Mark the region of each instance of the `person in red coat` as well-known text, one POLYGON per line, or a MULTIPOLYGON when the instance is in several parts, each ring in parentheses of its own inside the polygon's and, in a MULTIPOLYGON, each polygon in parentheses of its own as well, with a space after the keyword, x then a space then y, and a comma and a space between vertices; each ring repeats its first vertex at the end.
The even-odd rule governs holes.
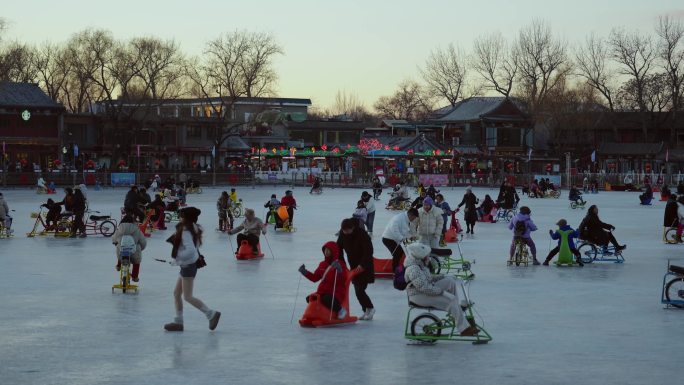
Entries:
MULTIPOLYGON (((340 252, 337 242, 329 241, 324 244, 322 248, 324 259, 313 273, 306 270, 304 263, 298 268, 299 272, 312 282, 316 282, 321 281, 316 292, 320 297, 323 305, 337 313, 340 320, 346 317, 346 310, 341 306, 347 294, 345 291, 345 283, 348 272, 345 262, 339 260, 340 252)), ((309 301, 308 295, 306 300, 309 301)))
POLYGON ((287 207, 287 211, 289 216, 290 227, 292 226, 293 222, 293 213, 297 206, 296 201, 293 196, 293 192, 290 190, 285 191, 285 196, 282 197, 280 202, 281 206, 283 206, 287 207))

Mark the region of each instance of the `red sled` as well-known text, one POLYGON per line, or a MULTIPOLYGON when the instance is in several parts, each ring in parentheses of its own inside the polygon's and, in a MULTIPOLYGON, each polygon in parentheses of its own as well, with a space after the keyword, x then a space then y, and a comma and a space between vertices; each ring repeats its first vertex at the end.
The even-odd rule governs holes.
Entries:
MULTIPOLYGON (((373 257, 374 269, 374 277, 381 279, 392 279, 394 276, 394 272, 392 268, 392 259, 380 259, 373 257)), ((404 263, 405 255, 401 255, 400 264, 403 265, 404 263)))
POLYGON ((263 258, 264 256, 260 248, 260 243, 257 243, 257 247, 258 253, 257 255, 254 254, 252 248, 249 244, 247 240, 242 240, 240 245, 236 253, 236 259, 241 260, 248 260, 252 259, 263 258))
POLYGON ((343 324, 355 323, 359 318, 350 314, 348 296, 350 284, 354 277, 364 270, 359 266, 350 271, 344 283, 346 295, 341 305, 346 310, 347 314, 343 319, 338 319, 337 313, 323 305, 320 301, 320 294, 314 293, 309 296, 309 301, 302 317, 299 321, 300 326, 305 327, 318 327, 333 326, 343 324))

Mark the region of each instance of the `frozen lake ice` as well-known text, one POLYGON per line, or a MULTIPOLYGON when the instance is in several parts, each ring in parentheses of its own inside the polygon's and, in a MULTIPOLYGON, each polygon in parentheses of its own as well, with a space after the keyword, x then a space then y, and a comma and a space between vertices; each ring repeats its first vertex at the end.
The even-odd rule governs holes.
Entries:
MULTIPOLYGON (((297 295, 300 263, 313 269, 321 259, 321 244, 333 239, 341 220, 351 215, 362 189, 326 189, 321 196, 309 196, 307 187, 293 189, 300 208, 295 212, 296 233, 267 233, 272 253, 262 238, 263 260, 235 261, 226 234, 217 233, 215 202, 222 188, 205 187, 202 195, 189 195, 188 203, 203 210, 199 221, 206 229, 203 250, 209 266, 199 271, 194 294, 223 313, 217 330, 209 332, 205 315, 186 304, 184 333, 166 333, 161 327, 174 316, 172 292, 178 269, 152 260, 170 256, 170 245, 164 242, 170 231, 154 232, 143 255, 139 295, 111 294, 111 285, 117 281, 114 250, 109 239, 93 236, 82 239, 25 236, 34 222, 29 216, 48 197, 26 190, 2 190, 14 215, 15 238, 0 240, 0 384, 231 384, 414 384, 433 383, 532 384, 673 384, 679 376, 684 320, 683 310, 664 310, 659 299, 667 258, 684 265, 683 247, 662 243, 663 202, 640 207, 636 193, 608 192, 585 196, 591 204, 599 204, 601 219, 616 226, 617 241, 628 244, 625 264, 596 263, 580 268, 560 268, 553 266, 506 267, 506 257, 511 235, 505 224, 477 224, 474 237, 461 243, 466 258, 476 260, 470 294, 484 325, 494 338, 488 345, 475 346, 464 342, 439 342, 433 346, 409 346, 403 336, 407 307, 406 294, 393 289, 390 280, 378 280, 367 290, 377 310, 374 320, 335 328, 303 329, 296 323, 306 307, 304 297, 315 290, 316 285, 303 278, 297 295)), ((559 200, 522 198, 521 204, 530 206, 539 230, 533 236, 542 260, 551 246, 547 232, 563 217, 576 228, 586 211, 569 209, 566 189, 559 200)), ((126 189, 88 190, 90 208, 118 217, 126 189)), ((263 219, 263 205, 273 192, 282 197, 285 187, 237 187, 246 207, 253 207, 263 219)), ((377 211, 373 241, 377 257, 390 257, 381 242, 382 229, 394 213, 382 209, 388 197, 385 189, 377 211)), ((446 188, 442 190, 452 207, 460 202, 464 188, 446 188)), ((475 188, 478 198, 490 193, 495 198, 499 189, 475 188)), ((360 315, 361 309, 352 292, 350 300, 352 315, 360 315)))

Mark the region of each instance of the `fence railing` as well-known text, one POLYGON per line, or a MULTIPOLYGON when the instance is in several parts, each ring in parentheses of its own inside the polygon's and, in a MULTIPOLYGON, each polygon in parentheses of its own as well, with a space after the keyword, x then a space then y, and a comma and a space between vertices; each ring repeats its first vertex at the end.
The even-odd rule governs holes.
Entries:
MULTIPOLYGON (((203 186, 246 185, 275 185, 306 186, 311 184, 317 175, 324 186, 345 187, 370 187, 374 175, 369 173, 324 172, 320 173, 296 172, 245 172, 239 173, 203 171, 183 172, 150 172, 132 173, 135 183, 143 185, 157 174, 164 180, 171 178, 178 182, 185 173, 185 178, 196 180, 203 186)), ((42 175, 48 184, 53 181, 57 186, 65 186, 82 184, 91 185, 112 186, 112 172, 80 170, 41 173, 37 172, 4 172, 0 171, 0 185, 5 186, 29 187, 36 186, 38 178, 42 175)), ((599 189, 604 189, 607 184, 617 188, 630 184, 638 188, 649 182, 654 185, 665 183, 672 186, 684 180, 684 174, 653 174, 635 173, 623 174, 587 173, 570 175, 570 183, 577 186, 583 186, 585 182, 598 184, 599 189)), ((439 178, 451 186, 497 187, 505 180, 509 180, 519 187, 535 179, 540 174, 490 174, 482 175, 448 174, 446 178, 439 178)), ((386 175, 384 181, 387 187, 403 181, 410 186, 418 185, 418 176, 409 173, 386 175)), ((548 174, 551 180, 560 178, 562 188, 568 188, 567 174, 548 174)))

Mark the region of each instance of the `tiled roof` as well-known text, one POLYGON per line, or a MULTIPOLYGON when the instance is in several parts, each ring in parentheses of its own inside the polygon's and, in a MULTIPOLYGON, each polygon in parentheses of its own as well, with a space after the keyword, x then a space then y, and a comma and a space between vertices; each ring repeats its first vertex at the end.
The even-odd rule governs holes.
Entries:
POLYGON ((39 88, 37 84, 27 83, 4 82, 0 82, 0 107, 50 108, 62 108, 64 107, 54 101, 39 88))
MULTIPOLYGON (((506 101, 506 97, 473 97, 461 101, 451 108, 451 111, 435 120, 439 122, 450 122, 471 121, 478 120, 495 110, 506 101)), ((438 110, 444 112, 448 111, 448 107, 438 110)), ((514 102, 513 103, 519 110, 519 106, 514 102)))

